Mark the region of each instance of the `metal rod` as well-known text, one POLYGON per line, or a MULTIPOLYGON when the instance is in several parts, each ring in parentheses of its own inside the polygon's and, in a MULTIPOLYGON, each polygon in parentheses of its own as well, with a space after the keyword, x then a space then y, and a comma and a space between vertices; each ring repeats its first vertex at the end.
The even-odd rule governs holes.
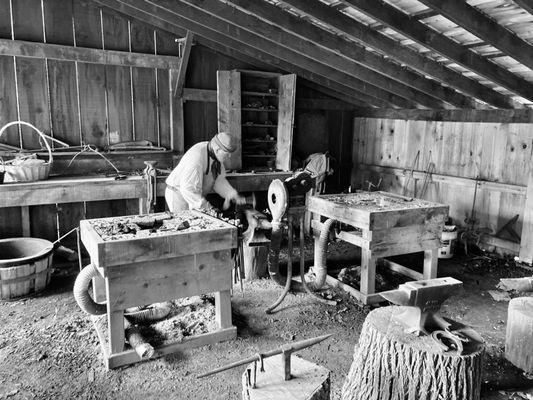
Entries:
POLYGON ((325 335, 292 343, 285 345, 278 349, 272 350, 265 353, 259 353, 255 355, 250 357, 218 368, 209 372, 202 374, 198 375, 197 378, 202 378, 208 376, 230 369, 251 363, 255 361, 260 361, 265 358, 271 357, 276 355, 284 353, 289 354, 302 349, 309 347, 329 338, 332 334, 325 335))

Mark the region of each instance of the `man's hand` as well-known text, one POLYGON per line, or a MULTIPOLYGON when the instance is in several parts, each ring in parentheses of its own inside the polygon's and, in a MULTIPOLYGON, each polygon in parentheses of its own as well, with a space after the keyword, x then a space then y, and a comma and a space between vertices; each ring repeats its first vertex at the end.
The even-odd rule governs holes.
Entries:
POLYGON ((243 196, 237 195, 232 199, 235 203, 237 205, 245 205, 246 203, 246 198, 243 196))
POLYGON ((225 199, 223 206, 223 210, 227 210, 230 206, 231 202, 233 202, 237 205, 242 205, 246 204, 246 198, 237 194, 237 195, 230 197, 225 199))

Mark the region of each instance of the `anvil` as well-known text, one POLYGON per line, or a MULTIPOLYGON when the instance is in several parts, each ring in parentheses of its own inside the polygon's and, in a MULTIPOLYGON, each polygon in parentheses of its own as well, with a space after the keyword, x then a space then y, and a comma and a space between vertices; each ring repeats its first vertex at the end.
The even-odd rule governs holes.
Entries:
POLYGON ((462 282, 454 278, 448 277, 424 280, 412 281, 399 285, 398 289, 379 293, 383 298, 397 305, 405 306, 405 309, 401 312, 394 315, 394 319, 406 326, 406 331, 412 333, 422 333, 429 334, 435 330, 447 330, 449 323, 436 314, 439 310, 442 304, 456 289, 462 285, 462 282))

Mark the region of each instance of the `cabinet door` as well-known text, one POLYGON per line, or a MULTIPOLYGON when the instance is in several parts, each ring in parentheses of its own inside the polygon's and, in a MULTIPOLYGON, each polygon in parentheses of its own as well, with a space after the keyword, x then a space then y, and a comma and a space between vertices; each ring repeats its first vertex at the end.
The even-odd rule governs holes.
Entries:
POLYGON ((296 86, 296 74, 284 75, 279 77, 278 94, 278 111, 277 144, 276 168, 282 170, 289 171, 291 168, 292 144, 296 86))
POLYGON ((241 151, 242 153, 241 126, 241 87, 240 72, 236 71, 217 71, 217 101, 218 107, 217 116, 218 132, 227 132, 236 138, 237 146, 237 150, 231 154, 230 158, 226 161, 225 166, 227 170, 240 170, 242 166, 241 151))

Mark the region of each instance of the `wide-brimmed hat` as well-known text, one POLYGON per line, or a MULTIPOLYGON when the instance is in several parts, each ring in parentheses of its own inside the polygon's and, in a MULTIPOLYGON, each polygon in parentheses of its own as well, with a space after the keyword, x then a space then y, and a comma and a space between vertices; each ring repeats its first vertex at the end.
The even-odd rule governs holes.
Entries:
POLYGON ((225 132, 221 132, 216 135, 215 135, 211 141, 212 143, 217 145, 218 147, 227 152, 230 153, 234 152, 237 148, 237 142, 235 138, 231 135, 225 132))

